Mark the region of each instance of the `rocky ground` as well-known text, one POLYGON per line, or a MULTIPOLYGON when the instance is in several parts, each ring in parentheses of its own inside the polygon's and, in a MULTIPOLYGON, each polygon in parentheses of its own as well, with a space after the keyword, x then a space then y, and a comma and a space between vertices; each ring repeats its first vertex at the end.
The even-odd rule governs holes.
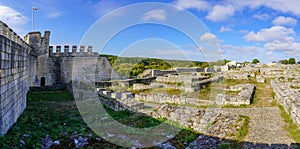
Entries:
POLYGON ((294 140, 290 138, 288 134, 284 129, 284 122, 281 116, 280 117, 281 113, 279 107, 268 107, 266 108, 239 108, 223 109, 223 112, 228 114, 239 113, 239 114, 249 116, 250 118, 248 133, 245 139, 243 140, 246 142, 258 143, 267 144, 285 144, 290 145, 288 144, 294 143, 294 140))
MULTIPOLYGON (((243 141, 246 148, 256 145, 255 146, 280 144, 283 146, 289 146, 295 142, 289 135, 287 131, 283 129, 285 124, 281 115, 281 110, 277 107, 265 107, 261 108, 232 108, 214 109, 219 111, 224 115, 237 115, 235 114, 247 116, 250 118, 248 129, 248 132, 246 136, 243 141)), ((210 133, 209 131, 216 129, 218 125, 215 127, 210 128, 206 134, 216 137, 200 136, 200 140, 205 140, 209 142, 216 142, 221 143, 221 141, 216 141, 223 137, 224 133, 220 133, 216 131, 210 133), (215 141, 211 141, 214 139, 215 141)), ((147 105, 155 107, 155 104, 147 105)), ((228 128, 218 129, 221 130, 225 130, 228 128)), ((231 123, 229 118, 227 123, 231 123)), ((214 110, 213 108, 209 110, 214 110)), ((199 144, 199 139, 198 142, 199 144)))

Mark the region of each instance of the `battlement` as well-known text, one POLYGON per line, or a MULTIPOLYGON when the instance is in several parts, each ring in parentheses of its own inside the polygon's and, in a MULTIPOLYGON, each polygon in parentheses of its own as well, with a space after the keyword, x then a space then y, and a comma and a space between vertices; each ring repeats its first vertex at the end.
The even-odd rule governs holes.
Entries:
POLYGON ((62 46, 57 44, 56 49, 54 49, 54 46, 49 46, 49 56, 54 57, 65 57, 84 56, 98 56, 100 55, 96 52, 94 52, 92 51, 92 47, 93 46, 89 45, 86 50, 85 46, 81 45, 79 48, 79 51, 76 50, 78 49, 76 45, 71 46, 67 45, 66 44, 63 48, 63 53, 62 50, 62 46), (70 50, 71 48, 71 52, 70 50), (54 52, 55 50, 55 54, 54 52))
POLYGON ((22 46, 28 46, 28 44, 18 35, 10 28, 9 28, 7 24, 6 24, 1 21, 0 22, 0 35, 1 35, 18 44, 22 46))

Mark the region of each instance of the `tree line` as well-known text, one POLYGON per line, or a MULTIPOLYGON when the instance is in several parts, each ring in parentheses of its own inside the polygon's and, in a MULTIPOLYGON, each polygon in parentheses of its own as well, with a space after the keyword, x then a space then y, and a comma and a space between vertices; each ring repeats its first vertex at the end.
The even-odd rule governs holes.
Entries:
POLYGON ((106 57, 112 66, 115 71, 119 74, 122 74, 129 77, 130 76, 137 76, 141 74, 147 69, 152 69, 165 70, 177 67, 198 67, 205 68, 211 65, 207 62, 192 61, 178 60, 165 60, 154 58, 131 57, 120 57, 112 55, 102 54, 100 56, 106 57))

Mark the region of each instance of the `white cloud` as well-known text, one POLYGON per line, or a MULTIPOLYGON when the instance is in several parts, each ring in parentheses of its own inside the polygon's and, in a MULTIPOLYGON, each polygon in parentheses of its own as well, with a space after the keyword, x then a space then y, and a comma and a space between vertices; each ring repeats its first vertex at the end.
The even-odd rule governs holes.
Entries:
POLYGON ((235 8, 231 5, 224 6, 220 5, 215 5, 211 11, 210 11, 206 17, 206 19, 216 22, 222 21, 225 20, 230 17, 234 15, 235 11, 235 8))
POLYGON ((49 18, 56 18, 61 16, 61 12, 53 12, 51 13, 50 13, 46 16, 49 18))
POLYGON ((300 43, 295 42, 292 40, 288 41, 284 41, 286 42, 279 41, 275 41, 267 43, 264 46, 264 48, 268 50, 281 51, 291 51, 300 50, 300 43))
POLYGON ((296 32, 292 29, 281 26, 274 26, 270 28, 266 28, 262 29, 256 33, 252 31, 250 32, 246 35, 243 37, 248 41, 273 41, 277 40, 284 41, 288 40, 290 35, 294 35, 295 33, 296 32))
POLYGON ((297 20, 293 18, 289 17, 279 16, 280 17, 276 17, 273 21, 272 23, 275 25, 280 25, 295 26, 297 24, 297 20))
POLYGON ((156 9, 145 13, 143 16, 143 20, 149 21, 150 20, 162 21, 166 20, 166 12, 162 9, 156 9))
POLYGON ((200 11, 207 10, 211 7, 210 6, 208 2, 207 1, 199 0, 176 0, 174 4, 179 7, 183 9, 196 9, 200 11))
POLYGON ((234 59, 243 59, 245 60, 250 58, 248 57, 252 57, 260 53, 262 49, 260 47, 252 46, 242 46, 226 45, 221 45, 221 48, 226 51, 227 54, 228 52, 228 56, 231 56, 233 60, 234 59))
POLYGON ((266 1, 266 6, 268 6, 276 10, 278 10, 282 12, 291 13, 296 14, 294 15, 300 16, 300 11, 299 7, 300 5, 300 1, 298 0, 276 0, 271 1, 266 1))
POLYGON ((24 30, 23 29, 24 25, 26 24, 28 20, 26 16, 25 16, 19 12, 9 7, 4 5, 0 5, 0 20, 4 22, 5 23, 16 32, 19 34, 23 34, 24 30))
POLYGON ((286 13, 291 13, 295 15, 300 16, 300 9, 298 8, 300 5, 300 1, 298 0, 229 0, 226 2, 235 6, 235 8, 239 8, 248 7, 252 9, 254 9, 263 6, 274 9, 274 10, 286 13))
POLYGON ((226 27, 222 26, 219 31, 220 32, 228 32, 232 30, 230 27, 226 27))
POLYGON ((270 15, 268 14, 263 13, 265 14, 255 14, 254 13, 253 18, 264 21, 264 20, 268 20, 270 17, 270 15))
POLYGON ((221 45, 221 48, 224 49, 229 49, 238 51, 243 53, 244 52, 258 52, 256 51, 260 50, 260 48, 255 46, 241 46, 227 45, 221 45))
POLYGON ((212 44, 217 44, 223 42, 223 40, 217 39, 219 38, 215 35, 211 33, 204 33, 202 36, 201 34, 200 41, 206 42, 212 44))

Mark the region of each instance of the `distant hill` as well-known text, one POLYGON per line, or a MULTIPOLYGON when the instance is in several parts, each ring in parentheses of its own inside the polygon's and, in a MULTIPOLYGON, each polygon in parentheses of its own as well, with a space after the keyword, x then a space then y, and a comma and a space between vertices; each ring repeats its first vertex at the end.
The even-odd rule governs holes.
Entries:
POLYGON ((116 72, 127 76, 137 76, 147 69, 154 69, 165 70, 177 67, 199 67, 204 68, 209 66, 210 65, 206 62, 193 61, 175 60, 167 60, 152 58, 132 57, 120 57, 112 55, 102 54, 100 56, 106 57, 116 72))

